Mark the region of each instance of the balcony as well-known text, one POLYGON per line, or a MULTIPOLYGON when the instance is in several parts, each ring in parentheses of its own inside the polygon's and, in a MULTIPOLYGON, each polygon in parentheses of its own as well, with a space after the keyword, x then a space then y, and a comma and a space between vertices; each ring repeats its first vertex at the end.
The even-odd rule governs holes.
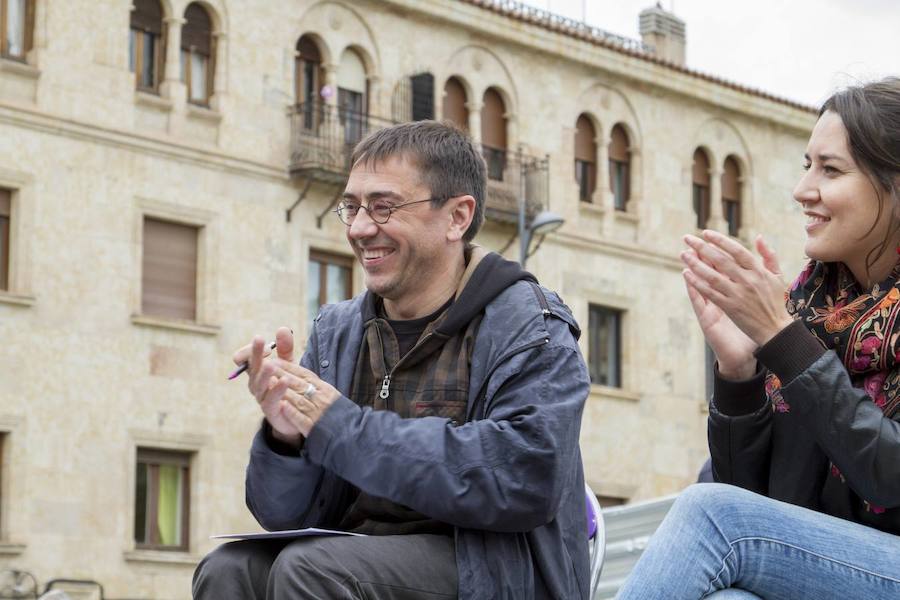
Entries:
POLYGON ((337 185, 344 185, 351 166, 350 159, 354 148, 358 142, 371 132, 393 125, 392 121, 318 102, 298 104, 291 108, 291 155, 289 169, 292 176, 300 176, 337 185))
POLYGON ((486 218, 503 223, 517 223, 520 198, 524 197, 527 218, 531 219, 547 205, 549 184, 548 173, 549 157, 537 157, 526 154, 520 148, 515 151, 495 148, 483 144, 481 148, 487 167, 488 182, 487 189, 486 218))
MULTIPOLYGON (((371 132, 395 125, 394 121, 317 102, 297 104, 290 109, 291 129, 291 153, 289 171, 292 176, 339 186, 344 186, 351 166, 350 160, 355 145, 371 132)), ((517 223, 520 198, 525 197, 527 217, 531 218, 548 204, 548 158, 527 155, 520 150, 510 150, 481 145, 479 149, 486 161, 488 178, 486 208, 486 218, 503 223, 517 223)))

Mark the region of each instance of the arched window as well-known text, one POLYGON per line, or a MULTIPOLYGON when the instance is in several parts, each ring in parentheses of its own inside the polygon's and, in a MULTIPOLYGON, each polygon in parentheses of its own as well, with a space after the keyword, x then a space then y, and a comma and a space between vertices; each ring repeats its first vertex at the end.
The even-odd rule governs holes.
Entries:
POLYGON ((579 187, 579 199, 583 202, 591 202, 593 194, 596 188, 596 170, 597 154, 596 133, 591 120, 583 113, 576 121, 575 144, 575 177, 579 187))
POLYGON ((162 46, 163 18, 162 10, 158 0, 134 0, 133 7, 131 13, 129 39, 129 63, 130 69, 135 75, 136 87, 141 90, 153 92, 157 92, 160 79, 160 74, 165 51, 162 46))
POLYGON ((322 77, 321 56, 317 44, 308 36, 304 35, 298 41, 296 47, 295 70, 295 95, 297 105, 303 116, 303 128, 310 130, 316 128, 320 120, 319 101, 319 92, 321 88, 323 76, 322 77))
POLYGON ((738 235, 741 225, 741 176, 739 164, 733 156, 725 158, 724 169, 721 180, 722 196, 722 208, 723 214, 728 226, 728 235, 735 237, 738 235))
POLYGON ((629 150, 630 144, 626 131, 622 125, 618 124, 613 127, 608 148, 608 154, 610 185, 610 189, 613 195, 615 210, 626 211, 628 201, 630 197, 630 157, 629 150))
POLYGON ((486 161, 488 178, 502 182, 506 164, 507 136, 506 110, 504 102, 498 91, 493 88, 488 88, 484 94, 481 115, 481 134, 484 157, 486 161))
POLYGON ((467 131, 469 126, 469 114, 467 106, 467 95, 464 87, 458 79, 451 77, 446 83, 444 88, 443 107, 442 111, 444 119, 452 121, 460 128, 467 131))
POLYGON ((367 73, 362 59, 357 52, 351 49, 346 49, 342 54, 337 73, 338 103, 340 121, 344 128, 344 139, 347 144, 354 145, 361 140, 366 129, 367 119, 367 73))
POLYGON ((703 149, 697 148, 694 153, 693 157, 692 180, 692 190, 693 206, 696 216, 696 224, 698 229, 706 229, 710 211, 710 162, 706 153, 703 149))
POLYGON ((181 65, 182 79, 188 88, 188 101, 195 104, 208 105, 213 89, 214 65, 214 46, 211 19, 206 9, 198 3, 191 3, 184 12, 185 23, 182 30, 181 47, 181 65))
POLYGON ((33 44, 34 14, 34 0, 0 0, 0 57, 24 61, 33 44))

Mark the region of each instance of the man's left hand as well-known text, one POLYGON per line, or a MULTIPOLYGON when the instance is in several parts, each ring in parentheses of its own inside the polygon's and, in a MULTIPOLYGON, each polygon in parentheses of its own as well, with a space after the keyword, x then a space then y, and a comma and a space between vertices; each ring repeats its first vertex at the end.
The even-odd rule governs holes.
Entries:
POLYGON ((293 362, 277 358, 272 358, 267 360, 281 372, 278 382, 273 388, 279 391, 284 390, 284 394, 282 398, 282 413, 285 418, 296 426, 303 436, 307 437, 321 417, 341 394, 334 387, 320 379, 315 373, 293 362))

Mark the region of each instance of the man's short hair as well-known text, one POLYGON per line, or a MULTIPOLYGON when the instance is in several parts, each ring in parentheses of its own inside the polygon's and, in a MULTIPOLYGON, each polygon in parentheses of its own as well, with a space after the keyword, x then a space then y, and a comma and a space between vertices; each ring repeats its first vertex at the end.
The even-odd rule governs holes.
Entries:
POLYGON ((356 146, 351 158, 351 164, 355 166, 360 163, 372 165, 396 157, 404 157, 417 166, 422 184, 430 188, 434 207, 443 206, 449 198, 465 195, 472 195, 476 201, 475 214, 463 237, 465 242, 471 242, 479 231, 484 221, 486 187, 486 166, 483 158, 466 134, 452 123, 425 120, 397 125, 371 133, 356 146))

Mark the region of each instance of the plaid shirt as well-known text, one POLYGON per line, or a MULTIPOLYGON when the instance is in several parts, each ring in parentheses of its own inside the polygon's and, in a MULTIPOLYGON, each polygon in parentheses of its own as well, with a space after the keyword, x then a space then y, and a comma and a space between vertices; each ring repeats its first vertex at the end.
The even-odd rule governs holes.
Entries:
MULTIPOLYGON (((449 311, 445 310, 427 326, 416 344, 408 353, 401 357, 396 336, 388 321, 377 314, 368 315, 363 343, 356 366, 350 398, 359 405, 378 410, 391 410, 403 418, 438 417, 449 419, 452 426, 464 422, 468 402, 469 368, 476 335, 482 316, 477 314, 467 325, 450 337, 436 331, 446 319, 449 311)), ((344 516, 341 529, 373 535, 392 535, 422 533, 452 534, 452 527, 399 504, 361 492, 344 516)), ((374 308, 373 298, 368 298, 369 310, 374 308)))

